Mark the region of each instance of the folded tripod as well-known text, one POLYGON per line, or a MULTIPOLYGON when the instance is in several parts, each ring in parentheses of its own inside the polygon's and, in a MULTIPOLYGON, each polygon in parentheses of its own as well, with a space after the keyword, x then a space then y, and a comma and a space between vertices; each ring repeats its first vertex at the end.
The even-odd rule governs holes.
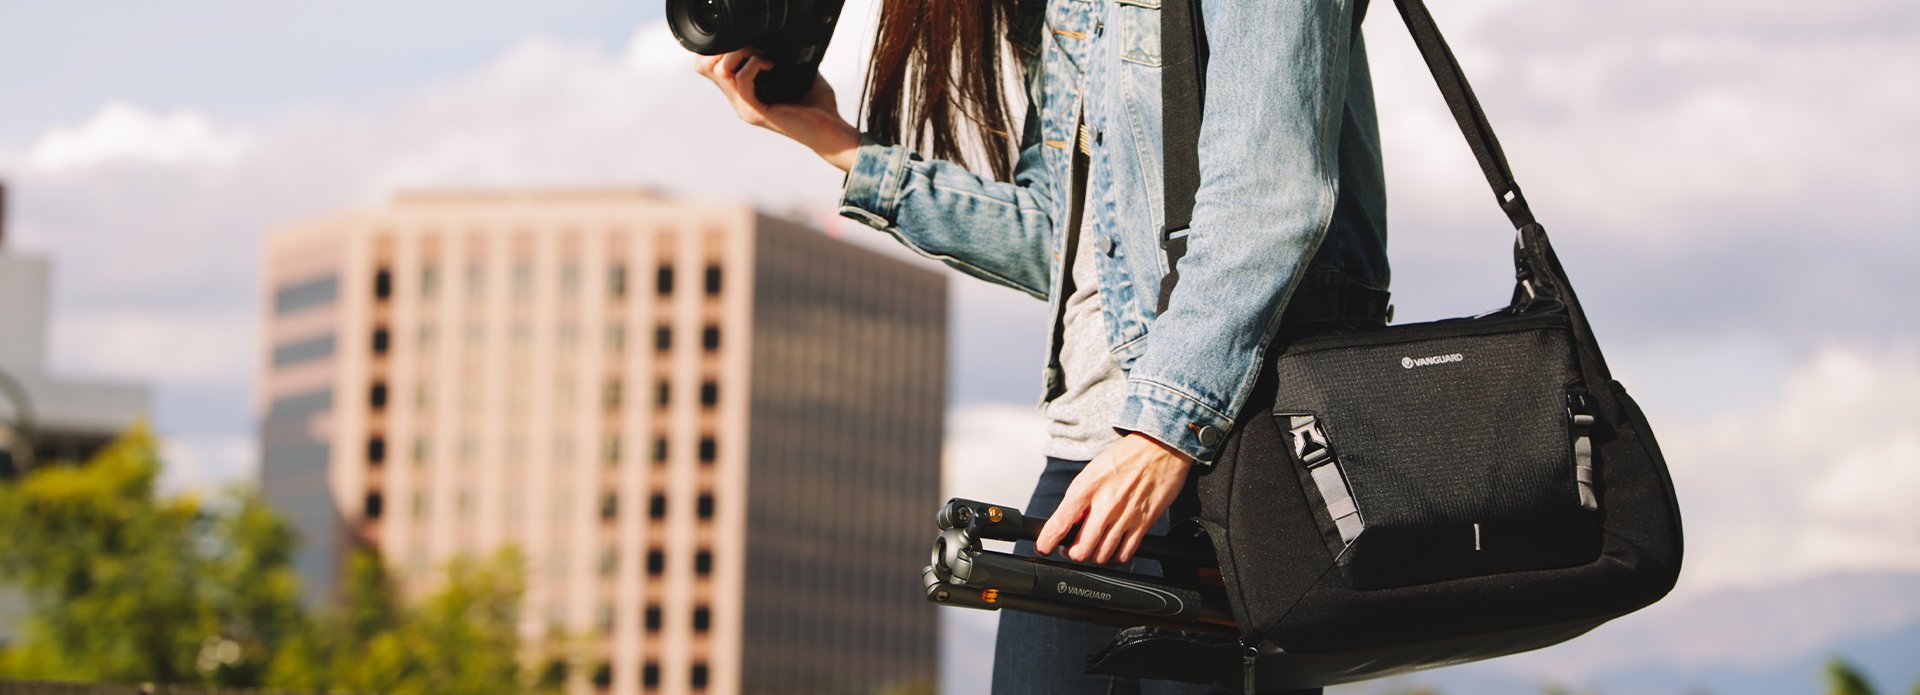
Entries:
POLYGON ((936 518, 941 532, 934 545, 931 565, 922 570, 928 600, 945 605, 989 610, 1008 609, 1118 627, 1147 625, 1199 632, 1235 634, 1235 625, 1219 585, 1217 566, 1209 544, 1195 534, 1144 537, 1136 554, 1193 576, 1189 582, 985 550, 982 540, 1035 541, 1047 519, 1023 516, 1018 509, 955 498, 946 503, 936 518))

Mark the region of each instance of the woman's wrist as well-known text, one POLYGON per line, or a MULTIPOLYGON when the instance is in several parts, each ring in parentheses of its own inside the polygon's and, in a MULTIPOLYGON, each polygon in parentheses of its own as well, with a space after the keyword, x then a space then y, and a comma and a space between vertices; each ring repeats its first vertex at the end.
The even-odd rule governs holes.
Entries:
POLYGON ((857 153, 860 142, 860 130, 842 120, 837 127, 829 129, 824 135, 819 143, 814 144, 812 148, 817 154, 829 163, 844 172, 850 171, 857 158, 857 153))

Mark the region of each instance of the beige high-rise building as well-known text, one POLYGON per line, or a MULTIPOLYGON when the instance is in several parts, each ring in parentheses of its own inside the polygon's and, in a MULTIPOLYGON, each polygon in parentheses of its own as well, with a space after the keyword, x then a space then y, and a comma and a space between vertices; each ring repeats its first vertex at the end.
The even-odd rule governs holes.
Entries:
POLYGON ((266 250, 266 367, 261 390, 264 491, 304 535, 297 566, 317 598, 333 590, 348 543, 375 546, 410 595, 429 591, 447 560, 517 545, 528 562, 523 632, 534 643, 559 635, 586 636, 586 657, 571 670, 572 691, 620 693, 863 693, 936 675, 936 618, 917 585, 937 497, 945 379, 946 293, 941 275, 736 205, 680 202, 642 191, 433 193, 403 195, 382 209, 340 214, 273 233, 266 250))

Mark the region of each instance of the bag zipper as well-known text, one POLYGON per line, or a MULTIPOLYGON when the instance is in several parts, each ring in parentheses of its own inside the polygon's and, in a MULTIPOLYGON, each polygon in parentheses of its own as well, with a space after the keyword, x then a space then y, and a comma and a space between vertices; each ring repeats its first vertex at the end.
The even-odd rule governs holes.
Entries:
POLYGON ((1536 328, 1563 327, 1571 328, 1570 318, 1557 312, 1527 315, 1445 319, 1438 321, 1324 335, 1311 336, 1295 340, 1285 348, 1284 355, 1294 355, 1344 347, 1398 344, 1445 338, 1519 332, 1536 328))

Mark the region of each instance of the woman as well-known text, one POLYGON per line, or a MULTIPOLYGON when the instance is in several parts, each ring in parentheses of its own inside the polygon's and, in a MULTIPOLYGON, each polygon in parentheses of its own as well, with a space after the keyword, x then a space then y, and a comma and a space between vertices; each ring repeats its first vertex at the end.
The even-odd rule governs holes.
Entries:
MULTIPOLYGON (((697 68, 716 83, 745 121, 790 136, 847 173, 839 211, 967 274, 1050 300, 1052 328, 1045 378, 1045 409, 1051 421, 1045 471, 1026 511, 1052 518, 1036 542, 1018 549, 1157 574, 1157 564, 1132 557, 1144 534, 1165 524, 1170 505, 1212 459, 1250 393, 1277 329, 1321 320, 1386 320, 1385 202, 1370 81, 1357 28, 1365 0, 1203 0, 1199 11, 1208 53, 1199 154, 1201 179, 1176 287, 1160 310, 1160 286, 1169 264, 1161 245, 1162 195, 1159 0, 885 0, 867 82, 864 132, 839 117, 832 89, 821 79, 800 103, 766 106, 753 97, 752 79, 768 65, 747 51, 699 59, 697 68), (1000 90, 1002 57, 1021 72, 1028 102, 1022 127, 1015 132, 1000 90)), ((1084 657, 1111 639, 1111 628, 1003 611, 993 681, 995 693, 1200 692, 1196 685, 1083 676, 1084 657)))

